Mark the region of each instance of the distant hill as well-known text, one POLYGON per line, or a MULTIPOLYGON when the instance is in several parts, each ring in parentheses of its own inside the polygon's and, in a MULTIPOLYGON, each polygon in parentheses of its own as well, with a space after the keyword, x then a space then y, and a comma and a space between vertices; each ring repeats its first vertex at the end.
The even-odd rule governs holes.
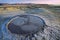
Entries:
POLYGON ((49 5, 47 4, 40 4, 28 3, 16 3, 12 4, 4 3, 0 3, 0 7, 1 5, 6 6, 20 6, 31 7, 49 7, 49 5))
POLYGON ((58 6, 57 6, 45 4, 40 4, 28 3, 16 3, 12 4, 4 3, 0 3, 0 6, 5 7, 10 7, 8 6, 12 7, 10 6, 15 7, 24 7, 35 8, 40 8, 38 7, 47 8, 55 8, 59 7, 60 8, 59 4, 58 6))

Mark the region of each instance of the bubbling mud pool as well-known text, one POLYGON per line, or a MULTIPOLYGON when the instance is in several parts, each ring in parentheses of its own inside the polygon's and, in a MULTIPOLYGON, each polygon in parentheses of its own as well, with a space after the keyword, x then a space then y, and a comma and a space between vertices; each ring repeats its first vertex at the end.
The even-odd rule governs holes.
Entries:
POLYGON ((45 24, 44 20, 40 18, 39 16, 35 16, 33 15, 31 16, 31 15, 28 15, 28 16, 22 16, 20 17, 20 15, 18 15, 18 17, 17 16, 9 17, 9 18, 6 18, 6 20, 4 21, 4 23, 2 24, 2 33, 3 33, 3 37, 4 39, 3 40, 60 40, 60 30, 58 28, 55 27, 51 27, 51 26, 45 24), (19 29, 20 27, 19 26, 21 25, 22 27, 21 27, 24 31, 21 30, 21 31, 19 31, 20 29, 19 29), (34 24, 32 27, 32 24, 30 24, 30 22, 34 24), (29 24, 28 26, 26 25, 25 24, 27 23, 27 24, 29 24), (6 26, 8 24, 9 26, 6 26), (14 25, 17 25, 17 26, 14 26, 14 25), (24 25, 23 27, 22 25, 24 25), (38 26, 39 24, 40 26, 38 26), (9 27, 9 29, 7 27, 9 27), (37 29, 39 29, 39 31, 37 29), (26 35, 27 33, 28 35, 26 35), (23 17, 21 18, 21 17, 23 17), (35 23, 37 23, 35 24, 35 23), (28 26, 30 26, 28 27, 28 26), (11 28, 13 28, 11 29, 11 28), (31 29, 33 29, 31 30, 31 29), (26 33, 24 34, 24 33, 26 33), (30 16, 30 17, 29 17, 30 16), (16 17, 16 18, 15 18, 16 17), (26 20, 25 20, 26 19, 26 20), (20 21, 21 20, 21 21, 20 21), (27 22, 28 21, 28 22, 27 22), (36 25, 37 24, 37 25, 36 25), (31 26, 30 25, 31 25, 31 26), (35 25, 35 26, 34 26, 35 25), (18 28, 17 28, 18 27, 18 28), (14 29, 15 28, 15 29, 14 29), (17 29, 16 28, 17 28, 17 29), (26 29, 27 28, 27 29, 26 29), (19 29, 19 30, 18 29, 19 29), (41 30, 40 30, 41 29, 41 30), (18 31, 17 30, 18 30, 18 31), (37 31, 36 30, 37 30, 37 31), (38 31, 38 32, 37 31, 38 31), (14 33, 15 33, 15 34, 14 33), (22 34, 23 33, 23 34, 22 34), (30 34, 29 34, 30 33, 30 34))
MULTIPOLYGON (((56 16, 55 17, 53 13, 50 12, 49 11, 47 12, 48 11, 42 8, 39 9, 31 9, 31 12, 30 9, 23 11, 20 10, 15 12, 5 12, 0 14, 0 21, 2 21, 0 22, 0 29, 1 29, 0 34, 1 36, 0 36, 0 40, 60 40, 60 27, 57 27, 58 26, 57 23, 59 23, 60 21, 58 22, 59 19, 56 19, 56 16), (13 19, 18 16, 17 15, 25 14, 26 13, 26 14, 29 14, 29 15, 32 14, 34 16, 40 17, 36 19, 42 18, 44 21, 46 25, 45 27, 42 26, 44 28, 43 31, 39 31, 40 32, 34 33, 33 35, 26 36, 22 34, 22 35, 14 34, 14 33, 12 33, 11 31, 9 31, 6 25, 8 24, 8 22, 10 22, 12 24, 13 23, 14 26, 14 23, 17 25, 19 25, 20 23, 22 24, 24 24, 24 22, 27 23, 27 21, 22 20, 19 18, 19 20, 21 20, 20 22, 16 22, 14 21, 14 22, 10 22, 11 21, 11 19, 13 19), (22 21, 22 23, 21 22, 22 21), (2 14, 3 14, 3 15, 2 14), (55 21, 56 20, 56 21, 55 21), (18 24, 17 23, 18 23, 18 24), (56 25, 56 26, 55 26, 56 25)), ((34 31, 37 29, 36 27, 38 26, 35 26, 35 28, 34 27, 35 24, 34 24, 35 22, 32 23, 34 24, 33 26, 34 31)), ((26 27, 26 25, 21 28, 24 29, 25 31, 29 29, 24 29, 26 27)), ((30 29, 32 28, 31 26, 29 30, 31 32, 31 30, 30 29)), ((40 22, 38 21, 39 23, 38 23, 39 24, 39 23, 43 23, 43 22, 40 22)), ((34 22, 35 19, 31 17, 33 19, 34 22)), ((30 26, 31 25, 32 26, 31 24, 27 26, 30 26)), ((27 17, 26 19, 28 19, 27 17)), ((38 27, 40 27, 39 25, 38 27)), ((38 22, 36 21, 36 22, 38 22)), ((24 18, 23 18, 24 19, 24 18)), ((12 20, 13 21, 13 20, 12 20)), ((19 27, 19 26, 18 26, 19 27)), ((14 28, 14 27, 13 27, 14 28)), ((14 32, 14 31, 13 31, 14 32)), ((19 32, 19 31, 18 31, 19 32)), ((27 32, 26 32, 27 33, 27 32)))

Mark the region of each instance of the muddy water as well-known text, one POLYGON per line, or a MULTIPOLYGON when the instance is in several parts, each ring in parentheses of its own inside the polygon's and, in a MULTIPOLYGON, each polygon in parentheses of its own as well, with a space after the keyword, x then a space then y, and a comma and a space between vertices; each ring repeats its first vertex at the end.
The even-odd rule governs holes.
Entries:
MULTIPOLYGON (((1 36, 0 37, 1 40, 4 37, 2 34, 3 34, 2 32, 4 32, 4 30, 6 30, 7 29, 1 30, 3 28, 7 27, 4 24, 6 24, 10 18, 16 15, 20 15, 20 14, 31 14, 32 15, 40 16, 46 23, 48 26, 53 26, 54 27, 54 26, 60 27, 60 14, 59 13, 55 13, 50 11, 50 10, 47 9, 44 9, 44 8, 35 8, 35 9, 24 9, 24 10, 17 10, 17 11, 4 11, 0 13, 0 20, 1 22, 0 22, 0 34, 1 36)), ((6 35, 5 36, 6 36, 6 35)), ((8 37, 9 37, 9 36, 8 37)), ((8 40, 8 39, 7 40, 8 40)))

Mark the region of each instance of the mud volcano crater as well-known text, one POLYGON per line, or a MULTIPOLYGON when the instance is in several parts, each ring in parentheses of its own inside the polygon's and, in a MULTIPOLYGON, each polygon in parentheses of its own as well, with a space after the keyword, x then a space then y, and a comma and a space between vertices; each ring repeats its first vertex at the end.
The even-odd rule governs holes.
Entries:
POLYGON ((44 29, 45 24, 46 25, 43 19, 38 16, 30 15, 19 15, 14 17, 7 23, 7 27, 10 32, 16 34, 24 35, 35 34, 38 32, 42 32, 44 29))

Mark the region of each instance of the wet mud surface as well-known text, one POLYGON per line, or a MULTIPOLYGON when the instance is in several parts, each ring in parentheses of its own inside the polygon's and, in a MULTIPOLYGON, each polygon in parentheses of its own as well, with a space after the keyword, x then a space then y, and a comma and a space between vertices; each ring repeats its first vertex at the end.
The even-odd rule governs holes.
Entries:
MULTIPOLYGON (((59 37, 60 39, 60 15, 59 17, 60 13, 59 15, 52 12, 46 9, 42 8, 38 8, 34 9, 29 9, 23 10, 19 10, 15 12, 7 12, 3 13, 5 12, 1 13, 0 14, 0 36, 1 34, 0 39, 3 40, 21 40, 22 37, 24 38, 25 37, 15 34, 10 33, 6 27, 6 25, 10 20, 13 16, 24 14, 28 14, 35 15, 41 17, 45 22, 47 26, 48 24, 48 27, 44 28, 44 33, 40 33, 39 31, 38 35, 39 35, 38 37, 35 33, 35 38, 36 36, 37 40, 60 40, 59 37)), ((28 38, 28 40, 29 40, 29 39, 28 38)))

